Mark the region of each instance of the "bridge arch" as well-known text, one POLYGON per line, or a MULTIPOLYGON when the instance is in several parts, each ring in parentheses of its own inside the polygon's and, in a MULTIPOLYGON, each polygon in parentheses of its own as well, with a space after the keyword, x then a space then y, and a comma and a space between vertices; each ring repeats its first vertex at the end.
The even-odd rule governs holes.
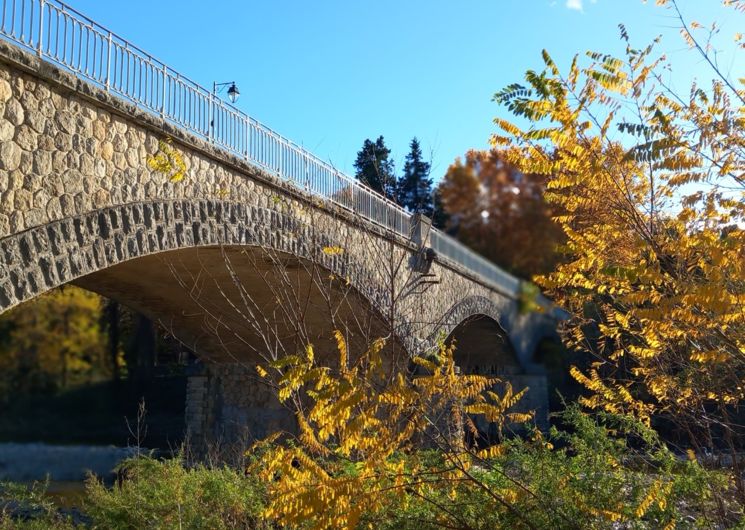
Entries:
POLYGON ((478 295, 465 297, 452 305, 441 319, 437 337, 433 337, 434 341, 445 337, 451 338, 457 330, 471 322, 486 319, 508 336, 512 322, 511 313, 512 309, 509 304, 500 304, 489 298, 478 295))
MULTIPOLYGON (((443 328, 448 329, 446 343, 455 342, 454 361, 463 374, 474 374, 497 378, 494 390, 500 395, 505 391, 508 382, 515 393, 527 388, 527 392, 512 410, 516 412, 532 412, 536 425, 545 429, 548 424, 548 389, 543 368, 534 363, 535 350, 543 334, 537 336, 528 341, 521 340, 523 327, 528 316, 522 314, 514 304, 500 304, 482 296, 471 296, 453 305, 444 319, 446 324, 443 328)), ((481 444, 489 444, 498 441, 498 427, 480 418, 473 417, 474 424, 479 432, 478 438, 471 441, 481 444)), ((520 430, 519 425, 508 428, 520 430)), ((546 333, 546 329, 538 333, 546 333)))
POLYGON ((493 317, 482 314, 474 314, 460 322, 451 332, 445 342, 455 344, 454 360, 463 373, 496 376, 521 372, 524 369, 509 339, 508 333, 493 317))
POLYGON ((506 331, 508 331, 510 326, 510 308, 506 305, 499 305, 488 297, 478 296, 470 296, 458 301, 452 305, 443 318, 443 330, 444 334, 449 335, 455 330, 455 328, 469 319, 480 316, 484 316, 491 319, 506 331))
MULTIPOLYGON (((275 258, 285 265, 291 260, 305 260, 333 275, 379 318, 387 303, 386 294, 375 275, 350 252, 341 252, 349 242, 334 234, 325 233, 288 211, 283 212, 229 201, 209 200, 156 200, 111 207, 48 223, 0 240, 0 278, 0 313, 61 285, 74 283, 128 303, 152 317, 166 321, 187 309, 174 304, 164 309, 160 312, 148 302, 164 292, 168 275, 179 274, 192 279, 209 266, 213 273, 219 266, 224 280, 230 283, 224 261, 249 250, 275 258), (127 278, 131 281, 117 287, 117 280, 127 278), (165 273, 156 271, 158 267, 171 269, 165 273)), ((193 285, 170 286, 170 296, 177 288, 184 292, 175 296, 183 303, 188 303, 187 292, 193 285)))

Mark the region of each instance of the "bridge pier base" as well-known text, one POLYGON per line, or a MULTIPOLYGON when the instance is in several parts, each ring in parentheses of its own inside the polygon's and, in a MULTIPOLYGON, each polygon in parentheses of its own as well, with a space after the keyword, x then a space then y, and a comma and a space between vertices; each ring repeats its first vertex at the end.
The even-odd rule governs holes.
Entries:
POLYGON ((264 438, 277 431, 296 432, 296 425, 294 415, 277 400, 273 390, 259 377, 253 365, 246 363, 207 363, 199 374, 189 376, 187 382, 185 422, 189 441, 199 452, 217 448, 230 451, 232 447, 241 452, 253 442, 264 438))

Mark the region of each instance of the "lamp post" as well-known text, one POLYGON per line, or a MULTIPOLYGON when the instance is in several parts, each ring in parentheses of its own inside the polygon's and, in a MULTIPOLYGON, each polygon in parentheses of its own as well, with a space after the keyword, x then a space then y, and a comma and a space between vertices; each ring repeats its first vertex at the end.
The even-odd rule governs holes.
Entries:
POLYGON ((211 140, 214 141, 215 137, 215 111, 214 109, 215 105, 214 101, 217 97, 218 93, 222 91, 227 86, 227 96, 234 105, 240 95, 240 93, 234 81, 221 83, 213 82, 213 92, 212 90, 213 101, 211 105, 210 132, 211 140))
POLYGON ((240 93, 234 81, 221 83, 213 82, 213 95, 217 96, 218 92, 220 91, 226 86, 228 86, 227 93, 228 97, 233 104, 235 103, 240 95, 240 93))

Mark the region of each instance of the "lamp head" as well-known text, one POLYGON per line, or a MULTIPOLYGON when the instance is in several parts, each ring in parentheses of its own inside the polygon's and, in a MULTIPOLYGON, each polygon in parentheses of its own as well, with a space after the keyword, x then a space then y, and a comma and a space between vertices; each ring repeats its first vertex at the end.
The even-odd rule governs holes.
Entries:
POLYGON ((231 102, 231 103, 235 103, 240 95, 240 93, 235 83, 233 82, 228 89, 227 94, 231 102))

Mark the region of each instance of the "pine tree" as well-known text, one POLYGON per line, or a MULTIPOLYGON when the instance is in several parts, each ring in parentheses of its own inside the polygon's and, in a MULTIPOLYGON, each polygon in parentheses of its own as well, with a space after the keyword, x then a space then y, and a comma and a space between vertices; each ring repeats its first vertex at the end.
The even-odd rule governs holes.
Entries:
POLYGON ((395 191, 396 179, 395 175, 394 162, 389 159, 391 153, 390 149, 386 147, 383 136, 379 136, 374 143, 369 138, 364 141, 362 149, 358 153, 354 166, 356 170, 356 178, 361 182, 374 190, 391 199, 395 197, 395 191))
POLYGON ((397 190, 398 202, 410 211, 424 214, 431 217, 433 212, 433 199, 432 180, 429 176, 431 165, 423 160, 421 148, 417 138, 413 138, 410 144, 410 151, 406 158, 403 174, 398 181, 397 190))

